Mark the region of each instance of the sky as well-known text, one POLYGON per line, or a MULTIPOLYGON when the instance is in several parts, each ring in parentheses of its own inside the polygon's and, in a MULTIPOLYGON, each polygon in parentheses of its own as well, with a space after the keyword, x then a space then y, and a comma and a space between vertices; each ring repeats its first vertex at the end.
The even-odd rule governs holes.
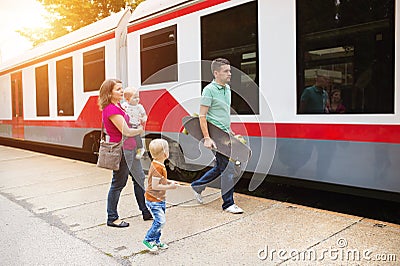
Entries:
POLYGON ((4 62, 24 52, 32 47, 31 43, 26 39, 20 36, 15 30, 21 29, 25 27, 33 27, 31 28, 45 27, 45 22, 42 15, 45 14, 45 10, 41 4, 35 0, 0 0, 0 62, 4 62))

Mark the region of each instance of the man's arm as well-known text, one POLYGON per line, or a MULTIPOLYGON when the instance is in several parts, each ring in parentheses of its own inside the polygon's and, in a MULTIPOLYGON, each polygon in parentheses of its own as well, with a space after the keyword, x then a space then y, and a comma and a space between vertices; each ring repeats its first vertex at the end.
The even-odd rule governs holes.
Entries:
POLYGON ((307 108, 308 91, 305 89, 302 93, 300 100, 300 104, 299 113, 305 113, 307 108))
POLYGON ((306 108, 305 109, 306 103, 304 101, 300 101, 300 104, 299 113, 304 113, 306 108))
POLYGON ((200 126, 204 139, 204 146, 209 149, 216 148, 215 142, 211 139, 209 134, 208 129, 206 117, 209 107, 208 106, 200 105, 200 109, 199 116, 200 126))

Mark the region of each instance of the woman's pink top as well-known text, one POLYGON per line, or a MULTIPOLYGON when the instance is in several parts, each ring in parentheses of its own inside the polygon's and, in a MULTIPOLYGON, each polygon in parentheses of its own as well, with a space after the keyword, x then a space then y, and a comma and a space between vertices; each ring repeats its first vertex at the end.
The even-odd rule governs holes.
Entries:
MULTIPOLYGON (((115 104, 110 104, 105 107, 102 112, 102 117, 105 129, 110 138, 110 142, 117 142, 121 141, 122 137, 122 134, 109 118, 113 115, 122 115, 124 118, 127 124, 129 123, 129 117, 123 109, 119 103, 118 102, 118 106, 114 105, 115 104)), ((123 148, 126 149, 132 150, 136 147, 136 143, 134 138, 133 137, 129 137, 124 141, 123 148)))

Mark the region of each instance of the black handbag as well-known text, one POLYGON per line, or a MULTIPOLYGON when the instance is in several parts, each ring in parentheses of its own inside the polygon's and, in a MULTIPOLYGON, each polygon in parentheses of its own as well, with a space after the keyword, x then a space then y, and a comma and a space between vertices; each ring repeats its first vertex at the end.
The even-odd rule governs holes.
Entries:
POLYGON ((121 141, 116 143, 112 142, 106 142, 105 140, 104 129, 104 124, 102 121, 102 126, 100 142, 99 152, 98 156, 97 167, 118 171, 122 156, 122 142, 123 144, 122 137, 121 141))

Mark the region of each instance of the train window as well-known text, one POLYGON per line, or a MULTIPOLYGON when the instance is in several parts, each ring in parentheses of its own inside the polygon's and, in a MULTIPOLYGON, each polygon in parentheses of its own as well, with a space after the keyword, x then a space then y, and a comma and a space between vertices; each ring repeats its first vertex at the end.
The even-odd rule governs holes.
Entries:
POLYGON ((35 70, 36 93, 36 110, 37 116, 49 116, 49 91, 48 70, 48 65, 43 65, 45 66, 37 67, 35 70))
POLYGON ((94 91, 99 90, 102 83, 105 79, 105 48, 104 47, 83 53, 83 70, 84 88, 84 92, 94 91))
POLYGON ((141 58, 141 80, 142 84, 152 84, 164 82, 172 82, 178 80, 177 55, 177 27, 176 25, 165 28, 140 36, 141 58))
MULTIPOLYGON (((258 41, 257 0, 244 4, 202 17, 201 20, 201 30, 202 60, 206 60, 209 62, 216 58, 221 57, 228 59, 231 63, 232 69, 231 87, 232 91, 232 109, 238 114, 259 114, 258 62, 258 41)), ((202 64, 202 81, 208 81, 213 79, 209 64, 202 64)))
POLYGON ((395 23, 394 19, 395 5, 394 0, 372 0, 368 1, 360 0, 297 0, 297 91, 298 113, 394 113, 394 43, 395 23), (314 85, 324 87, 324 91, 317 89, 314 85))
POLYGON ((73 72, 72 57, 70 57, 65 59, 57 61, 56 64, 57 93, 57 111, 59 116, 74 116, 74 109, 73 86, 73 72))

